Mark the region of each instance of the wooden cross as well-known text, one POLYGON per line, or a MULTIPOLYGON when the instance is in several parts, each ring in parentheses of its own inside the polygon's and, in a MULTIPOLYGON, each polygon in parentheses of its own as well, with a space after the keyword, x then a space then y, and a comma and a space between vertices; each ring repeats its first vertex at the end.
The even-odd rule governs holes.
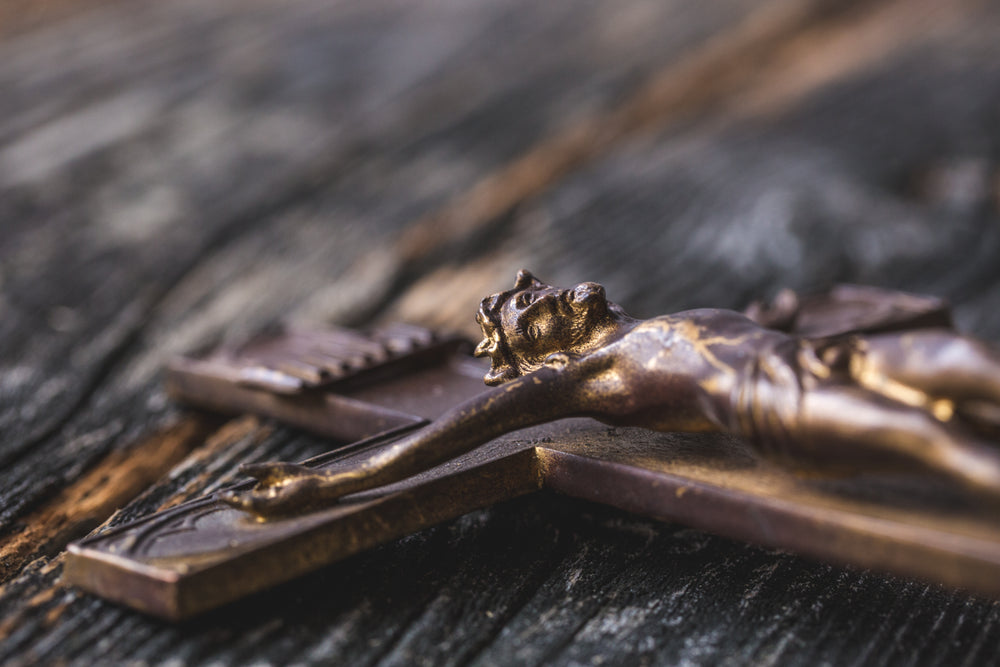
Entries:
MULTIPOLYGON (((501 501, 541 490, 553 491, 717 533, 836 562, 884 570, 995 595, 1000 593, 1000 530, 991 514, 995 506, 949 485, 919 476, 889 478, 805 474, 766 461, 738 439, 723 436, 658 433, 640 429, 615 428, 587 419, 568 419, 518 431, 494 440, 475 451, 402 482, 345 498, 321 510, 263 522, 209 495, 70 545, 65 577, 71 584, 171 621, 185 618, 279 583, 384 542, 501 501)), ((171 395, 192 404, 228 412, 254 412, 350 443, 305 463, 318 468, 347 469, 482 390, 485 367, 468 355, 466 342, 412 327, 395 327, 365 335, 341 329, 276 334, 238 349, 175 362, 167 373, 171 395)))

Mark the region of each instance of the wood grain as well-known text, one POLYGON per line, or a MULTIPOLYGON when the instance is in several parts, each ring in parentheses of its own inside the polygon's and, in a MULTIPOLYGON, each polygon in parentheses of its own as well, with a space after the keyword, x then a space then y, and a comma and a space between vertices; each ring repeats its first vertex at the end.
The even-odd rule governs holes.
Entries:
POLYGON ((115 524, 227 482, 245 460, 301 459, 331 444, 270 424, 231 422, 212 438, 159 448, 155 434, 188 417, 167 402, 158 381, 164 359, 286 319, 361 324, 398 318, 472 332, 474 305, 525 266, 553 283, 600 279, 613 298, 640 316, 703 305, 737 306, 786 286, 809 290, 840 281, 866 282, 946 296, 957 304, 961 327, 1000 340, 1000 140, 994 118, 1000 94, 1000 15, 991 3, 876 2, 552 3, 265 2, 174 0, 156 3, 81 3, 70 12, 0 37, 0 445, 0 539, 10 558, 0 594, 0 663, 282 664, 338 661, 353 664, 982 664, 998 661, 998 603, 906 581, 823 565, 551 495, 512 502, 409 537, 188 625, 167 626, 59 585, 60 547, 73 531, 75 498, 101 498, 86 521, 115 524), (147 476, 126 485, 101 483, 120 461, 147 476))

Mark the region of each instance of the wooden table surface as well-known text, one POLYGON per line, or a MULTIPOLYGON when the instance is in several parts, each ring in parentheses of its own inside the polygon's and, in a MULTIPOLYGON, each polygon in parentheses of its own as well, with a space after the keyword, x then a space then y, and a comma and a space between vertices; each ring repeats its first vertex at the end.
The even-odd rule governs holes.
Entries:
POLYGON ((626 310, 646 316, 697 306, 737 307, 786 286, 809 291, 847 280, 934 294, 952 299, 962 329, 1000 340, 1000 7, 990 2, 769 0, 588 2, 347 0, 61 1, 50 3, 11 2, 0 11, 0 662, 11 664, 670 664, 983 664, 1000 660, 1000 605, 961 592, 815 562, 548 494, 524 498, 424 531, 180 626, 157 621, 64 586, 59 581, 67 541, 228 484, 242 461, 306 458, 332 444, 249 416, 228 420, 172 406, 161 386, 164 360, 283 321, 359 325, 400 320, 476 334, 473 312, 481 297, 509 285, 520 267, 558 285, 596 279, 626 310))

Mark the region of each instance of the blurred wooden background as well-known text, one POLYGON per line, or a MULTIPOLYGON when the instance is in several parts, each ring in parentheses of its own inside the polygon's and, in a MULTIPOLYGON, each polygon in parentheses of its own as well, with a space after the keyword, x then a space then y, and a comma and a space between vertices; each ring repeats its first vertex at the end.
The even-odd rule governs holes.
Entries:
POLYGON ((0 8, 0 663, 420 664, 980 664, 999 660, 998 603, 918 583, 835 567, 553 496, 535 496, 477 513, 375 550, 189 624, 171 627, 59 585, 63 546, 71 539, 217 488, 245 461, 305 458, 331 444, 251 417, 227 421, 178 409, 163 394, 160 372, 167 358, 287 320, 357 325, 399 319, 476 334, 473 313, 480 297, 507 286, 522 266, 556 285, 595 279, 628 311, 645 316, 696 306, 738 307, 788 286, 808 291, 846 280, 943 295, 955 303, 961 327, 989 340, 1000 337, 1000 7, 991 2, 780 0, 723 2, 458 0, 133 1, 61 0, 49 3, 11 2, 0 8))

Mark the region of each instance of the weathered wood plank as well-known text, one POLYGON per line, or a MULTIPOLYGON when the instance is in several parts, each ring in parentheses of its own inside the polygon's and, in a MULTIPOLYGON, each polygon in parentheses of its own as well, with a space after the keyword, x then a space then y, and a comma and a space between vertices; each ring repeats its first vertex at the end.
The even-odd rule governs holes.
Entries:
MULTIPOLYGON (((182 451, 139 446, 177 414, 165 404, 155 377, 165 355, 244 333, 286 315, 300 320, 405 317, 432 324, 471 329, 470 307, 526 265, 555 282, 601 279, 614 297, 641 315, 705 304, 735 306, 782 286, 819 287, 840 280, 858 280, 943 294, 958 302, 961 321, 983 336, 1000 338, 996 106, 1000 85, 996 8, 861 2, 776 40, 752 69, 687 107, 682 88, 654 110, 655 122, 628 125, 597 151, 574 143, 575 159, 546 161, 574 124, 610 118, 656 87, 657 72, 676 83, 682 55, 714 62, 699 46, 717 29, 722 42, 746 27, 742 2, 710 10, 636 2, 637 14, 598 4, 490 3, 472 10, 446 4, 170 3, 125 17, 112 4, 78 24, 60 22, 0 46, 0 130, 0 350, 3 539, 17 574, 0 589, 0 662, 310 662, 476 664, 652 664, 983 663, 997 661, 999 604, 900 580, 835 568, 551 496, 525 499, 424 532, 187 625, 169 627, 57 585, 61 559, 48 554, 69 531, 53 517, 119 458, 147 450, 164 472, 182 451), (517 165, 534 150, 545 167, 521 180, 517 165), (58 137, 106 119, 108 127, 61 145, 58 137), (501 194, 473 207, 483 182, 501 194), (46 522, 36 533, 15 534, 28 518, 46 522)), ((300 459, 330 445, 281 428, 232 422, 112 519, 113 524, 227 482, 241 460, 300 459)), ((119 495, 99 490, 104 509, 119 495)))

